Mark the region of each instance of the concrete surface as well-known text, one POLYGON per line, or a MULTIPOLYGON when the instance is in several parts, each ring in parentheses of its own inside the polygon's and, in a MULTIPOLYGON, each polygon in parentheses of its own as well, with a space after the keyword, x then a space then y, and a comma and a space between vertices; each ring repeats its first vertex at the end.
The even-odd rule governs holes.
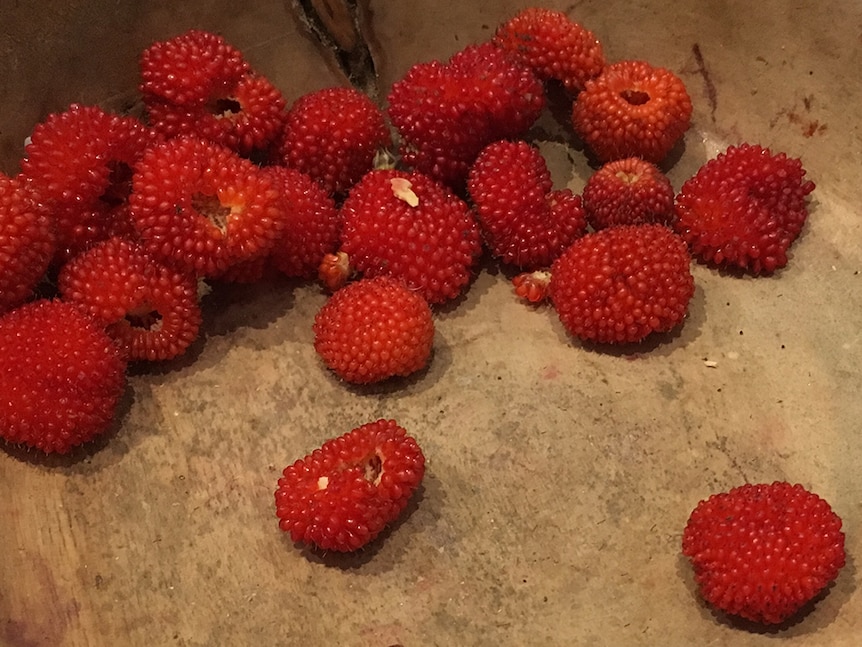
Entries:
MULTIPOLYGON (((368 389, 347 388, 321 367, 312 348, 311 320, 326 298, 316 286, 279 282, 247 288, 220 287, 205 300, 205 335, 184 358, 164 366, 134 370, 115 429, 94 447, 67 459, 45 458, 9 447, 0 453, 0 644, 8 647, 142 645, 323 646, 646 645, 856 645, 862 611, 856 568, 862 550, 859 441, 862 308, 858 179, 862 174, 862 84, 862 4, 845 2, 639 1, 546 2, 567 11, 600 37, 610 60, 640 57, 680 73, 696 105, 693 126, 669 174, 676 187, 726 144, 749 140, 801 157, 816 185, 809 221, 786 269, 769 278, 736 278, 696 265, 696 292, 687 321, 673 334, 610 353, 569 340, 552 311, 517 304, 502 273, 485 267, 461 302, 438 313, 435 352, 429 370, 404 382, 368 389), (697 500, 740 484, 777 479, 802 483, 828 500, 844 521, 849 561, 832 588, 799 621, 768 631, 729 621, 701 604, 679 545, 682 529, 697 500), (281 468, 328 439, 376 417, 394 417, 419 440, 429 461, 424 484, 405 517, 369 548, 356 556, 317 555, 294 545, 277 527, 272 496, 281 468)), ((151 42, 195 26, 222 32, 289 96, 342 82, 351 71, 306 34, 295 7, 328 3, 193 1, 50 1, 38 4, 2 3, 0 153, 4 172, 15 172, 21 143, 34 122, 74 100, 133 110, 137 53, 151 42)), ((371 58, 381 93, 415 61, 448 56, 465 44, 489 37, 495 25, 529 2, 398 2, 348 3, 351 24, 371 58)), ((565 128, 547 114, 537 132, 559 183, 581 189, 590 170, 565 128)))

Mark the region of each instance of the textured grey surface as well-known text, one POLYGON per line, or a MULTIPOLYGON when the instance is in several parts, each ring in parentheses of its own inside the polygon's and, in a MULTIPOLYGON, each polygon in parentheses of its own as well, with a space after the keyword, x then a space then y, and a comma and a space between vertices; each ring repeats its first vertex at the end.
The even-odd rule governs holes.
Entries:
MULTIPOLYGON (((800 157, 816 184, 810 217, 787 268, 768 278, 738 278, 695 265, 696 292, 685 325, 670 335, 610 353, 569 340, 552 311, 516 303, 504 275, 485 267, 462 300, 438 314, 434 357, 428 370, 402 383, 364 390, 345 386, 320 367, 312 348, 311 320, 326 298, 317 287, 283 282, 246 288, 220 287, 205 300, 205 335, 181 361, 133 374, 115 431, 85 458, 41 460, 15 451, 0 452, 0 582, 0 645, 291 645, 367 647, 449 645, 766 645, 782 642, 811 646, 856 645, 862 608, 855 565, 860 553, 859 441, 862 308, 858 178, 862 176, 860 4, 832 2, 553 2, 600 36, 610 59, 639 58, 674 69, 685 80, 695 105, 694 124, 668 173, 676 188, 724 145, 748 140, 800 157), (826 498, 846 523, 848 562, 835 584, 798 623, 770 632, 752 630, 717 616, 699 602, 688 565, 679 552, 682 527, 699 499, 744 482, 798 481, 826 498), (281 468, 326 440, 376 417, 394 417, 418 439, 429 461, 424 485, 403 520, 360 555, 319 557, 293 545, 277 528, 272 495, 281 468)), ((150 42, 193 26, 222 32, 291 98, 342 79, 331 58, 316 49, 282 2, 61 2, 57 0, 33 8, 3 4, 4 100, 0 123, 5 171, 13 172, 19 143, 36 120, 73 100, 117 106, 134 102, 136 53, 150 42)), ((424 2, 363 4, 364 27, 383 90, 414 62, 445 56, 484 37, 525 2, 424 2)), ((581 189, 590 169, 561 126, 547 114, 538 130, 559 184, 581 189)))

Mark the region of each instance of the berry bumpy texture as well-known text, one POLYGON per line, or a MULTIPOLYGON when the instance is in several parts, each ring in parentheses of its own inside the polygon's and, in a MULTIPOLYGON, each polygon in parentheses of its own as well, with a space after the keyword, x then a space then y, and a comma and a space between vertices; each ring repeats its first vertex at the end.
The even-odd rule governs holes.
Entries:
POLYGON ((429 305, 423 298, 400 281, 386 276, 358 280, 336 291, 316 315, 313 327, 315 336, 314 347, 326 365, 345 381, 360 384, 376 382, 395 376, 406 376, 425 367, 430 357, 434 335, 434 323, 429 305))
POLYGON ((363 425, 338 438, 327 441, 313 453, 285 468, 275 493, 276 512, 281 530, 290 533, 292 541, 310 544, 322 550, 350 552, 361 548, 377 537, 384 528, 399 517, 424 476, 425 459, 416 441, 393 420, 378 420, 363 425))
POLYGON ((534 7, 523 10, 499 26, 494 37, 494 43, 513 55, 518 61, 530 68, 543 80, 552 79, 559 81, 571 92, 577 92, 583 89, 586 82, 600 74, 605 64, 602 47, 595 35, 571 19, 564 12, 534 7))
POLYGON ((549 293, 553 304, 565 328, 575 337, 601 343, 641 342, 649 333, 670 331, 682 321, 694 291, 694 282, 690 269, 691 259, 684 242, 664 225, 646 224, 614 227, 589 234, 578 240, 563 253, 552 266, 549 293))
POLYGON ((669 180, 655 165, 638 158, 627 158, 606 163, 588 179, 583 192, 583 202, 587 223, 596 230, 615 225, 655 223, 670 225, 674 216, 674 190, 669 180))
POLYGON ((55 239, 52 221, 44 210, 35 201, 26 183, 18 177, 11 178, 0 172, 0 313, 19 305, 31 297, 34 289, 45 273, 54 254, 55 239))
POLYGON ((555 191, 545 160, 537 149, 523 141, 501 141, 488 145, 478 156, 468 176, 467 187, 487 244, 493 254, 506 263, 527 270, 548 267, 565 248, 586 232, 586 224, 580 197, 565 189, 555 191))
POLYGON ((446 64, 436 61, 414 65, 401 80, 394 83, 388 97, 388 114, 401 138, 400 151, 405 164, 456 189, 461 189, 470 167, 482 148, 494 141, 521 136, 537 119, 545 104, 543 85, 530 69, 520 64, 491 42, 468 47, 457 53, 446 64))
POLYGON ((691 514, 683 534, 682 553, 691 560, 702 597, 718 609, 759 623, 778 624, 790 618, 834 580, 845 563, 845 537, 841 530, 842 522, 826 501, 798 485, 777 482, 770 484, 749 484, 712 496, 698 504, 691 514))
POLYGON ((585 88, 575 99, 572 112, 573 127, 599 161, 603 162, 630 157, 638 157, 654 163, 661 162, 689 127, 692 110, 691 100, 681 79, 667 69, 652 66, 642 61, 622 61, 606 67, 598 77, 586 83, 585 88))
POLYGON ((675 229, 688 244, 694 256, 707 263, 739 268, 754 275, 771 272, 788 264, 787 250, 800 233, 808 215, 806 198, 815 188, 814 182, 805 179, 806 172, 799 160, 757 145, 733 146, 706 163, 694 176, 684 183, 676 199, 676 216, 675 229))
POLYGON ((173 270, 152 259, 136 243, 112 237, 95 245, 68 262, 58 275, 58 287, 63 300, 77 305, 106 327, 106 332, 116 341, 128 360, 165 360, 181 355, 197 337, 201 322, 201 313, 197 297, 197 286, 194 277, 173 270))
POLYGON ((125 363, 110 337, 90 318, 74 305, 58 301, 39 300, 24 305, 0 317, 0 394, 0 436, 9 442, 37 448, 47 453, 64 453, 104 432, 112 421, 117 404, 125 386, 125 363))
POLYGON ((442 303, 458 296, 470 281, 472 268, 482 249, 480 230, 467 204, 441 184, 420 173, 409 173, 393 170, 375 170, 367 174, 351 191, 341 209, 343 231, 341 250, 347 254, 352 268, 367 277, 386 275, 401 279, 432 304, 442 303))
POLYGON ((391 137, 382 112, 366 95, 352 88, 327 88, 304 95, 295 101, 288 113, 281 146, 283 161, 287 166, 303 172, 317 181, 330 194, 344 194, 371 169, 378 150, 392 147, 391 137))

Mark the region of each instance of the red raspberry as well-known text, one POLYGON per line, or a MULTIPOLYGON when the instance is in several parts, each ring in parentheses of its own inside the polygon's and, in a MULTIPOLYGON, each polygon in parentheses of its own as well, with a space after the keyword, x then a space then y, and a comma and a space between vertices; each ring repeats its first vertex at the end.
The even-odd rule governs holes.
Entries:
POLYGON ((574 129, 601 162, 630 157, 640 157, 655 164, 661 162, 689 127, 692 110, 691 100, 681 79, 667 69, 652 66, 642 61, 623 61, 605 67, 599 76, 585 84, 585 89, 579 93, 574 103, 572 117, 574 129))
POLYGON ((63 267, 58 278, 58 287, 63 300, 77 305, 104 326, 129 360, 166 360, 182 354, 197 337, 201 321, 195 278, 169 269, 151 258, 135 243, 117 238, 110 238, 81 253, 63 267))
POLYGON ((186 137, 171 140, 151 149, 144 155, 133 178, 133 192, 130 199, 132 216, 143 247, 153 257, 186 273, 209 277, 217 276, 235 264, 265 257, 272 249, 281 234, 284 221, 279 193, 270 177, 254 164, 226 148, 199 138, 186 137))
POLYGON ((404 162, 415 169, 457 189, 462 187, 470 167, 482 148, 495 140, 520 137, 538 117, 545 104, 542 84, 530 69, 514 61, 501 49, 488 42, 480 45, 471 46, 457 53, 445 64, 435 61, 413 65, 404 78, 394 84, 388 97, 390 118, 401 137, 400 151, 404 162))
POLYGON ((605 164, 588 179, 583 192, 583 203, 588 224, 596 230, 615 225, 655 223, 668 225, 672 222, 674 214, 674 190, 668 178, 654 165, 639 158, 626 158, 605 164))
POLYGON ((113 342, 98 325, 74 305, 58 301, 39 300, 24 305, 0 317, 0 407, 0 437, 11 443, 18 443, 50 453, 64 453, 106 431, 113 418, 117 404, 125 386, 125 364, 113 342))
POLYGON ((602 343, 639 342, 652 332, 668 332, 682 321, 694 291, 694 283, 690 268, 690 257, 684 242, 665 226, 652 224, 611 227, 579 239, 560 256, 551 267, 550 296, 563 324, 571 334, 581 339, 602 343))
POLYGON ((384 276, 358 280, 336 291, 316 315, 313 328, 315 335, 315 349, 326 365, 345 381, 358 384, 378 382, 394 376, 407 376, 425 367, 430 357, 434 334, 434 325, 429 305, 421 296, 407 287, 402 281, 384 276))
POLYGON ((284 164, 305 173, 317 181, 331 194, 344 194, 371 169, 377 152, 392 145, 391 137, 382 112, 366 95, 354 89, 338 87, 320 90, 300 97, 289 110, 281 147, 284 164))
POLYGON ((367 277, 386 275, 402 279, 432 304, 442 303, 459 295, 470 280, 472 267, 482 250, 479 228, 467 205, 442 185, 422 174, 388 170, 375 170, 366 175, 351 191, 341 210, 343 228, 341 251, 346 253, 353 268, 367 277))
POLYGON ((55 250, 55 239, 52 221, 44 210, 34 201, 32 193, 20 176, 11 178, 0 172, 0 313, 24 302, 33 294, 33 290, 45 273, 55 250))
POLYGON ((129 196, 133 171, 145 151, 160 141, 154 132, 132 117, 123 117, 107 113, 98 107, 73 104, 65 112, 52 114, 34 128, 22 165, 23 174, 54 220, 57 242, 57 260, 60 264, 94 242, 115 235, 135 237, 129 214, 129 196))
POLYGON ((555 191, 545 160, 537 149, 522 141, 501 141, 488 145, 479 155, 470 171, 467 187, 490 250, 504 262, 523 269, 547 268, 559 254, 587 230, 580 197, 565 189, 555 191))
POLYGON ((141 83, 139 87, 146 104, 156 101, 185 106, 199 106, 227 96, 243 76, 252 71, 241 52, 226 42, 221 36, 201 30, 191 30, 168 40, 155 42, 142 53, 140 61, 141 83))
POLYGON ((845 563, 845 536, 841 530, 842 522, 826 501, 797 484, 775 482, 771 484, 747 484, 710 497, 699 503, 691 514, 683 534, 681 552, 691 560, 700 592, 704 599, 720 610, 758 623, 777 624, 789 619, 833 581, 845 563))
POLYGON ((320 549, 347 552, 362 548, 378 536, 384 528, 399 517, 424 476, 425 459, 416 441, 393 420, 378 420, 363 425, 342 436, 325 442, 321 448, 285 468, 275 493, 276 512, 281 530, 290 533, 292 541, 310 544, 320 549))
POLYGON ((493 41, 507 51, 523 64, 531 68, 540 79, 557 79, 572 93, 583 89, 585 82, 599 75, 604 67, 605 61, 601 45, 594 34, 572 20, 564 12, 541 8, 526 8, 499 26, 493 41))
POLYGON ((806 198, 815 188, 814 183, 804 178, 806 173, 799 159, 787 157, 785 153, 773 154, 769 149, 755 145, 733 146, 706 163, 694 176, 684 183, 676 199, 676 230, 689 245, 694 255, 704 262, 740 268, 754 275, 769 273, 787 264, 787 250, 800 233, 808 215, 806 198))

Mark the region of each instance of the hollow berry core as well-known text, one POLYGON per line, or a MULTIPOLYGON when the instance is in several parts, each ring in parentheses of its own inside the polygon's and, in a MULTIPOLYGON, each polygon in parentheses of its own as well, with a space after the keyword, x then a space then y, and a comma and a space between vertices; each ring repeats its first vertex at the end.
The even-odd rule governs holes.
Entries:
POLYGON ((192 198, 192 206, 198 213, 207 218, 217 227, 222 234, 226 233, 227 227, 227 221, 231 212, 230 208, 223 205, 216 196, 207 195, 200 193, 196 193, 192 198))
POLYGON ((644 91, 631 89, 628 89, 620 92, 620 96, 628 103, 637 106, 646 104, 650 99, 650 95, 644 91))

